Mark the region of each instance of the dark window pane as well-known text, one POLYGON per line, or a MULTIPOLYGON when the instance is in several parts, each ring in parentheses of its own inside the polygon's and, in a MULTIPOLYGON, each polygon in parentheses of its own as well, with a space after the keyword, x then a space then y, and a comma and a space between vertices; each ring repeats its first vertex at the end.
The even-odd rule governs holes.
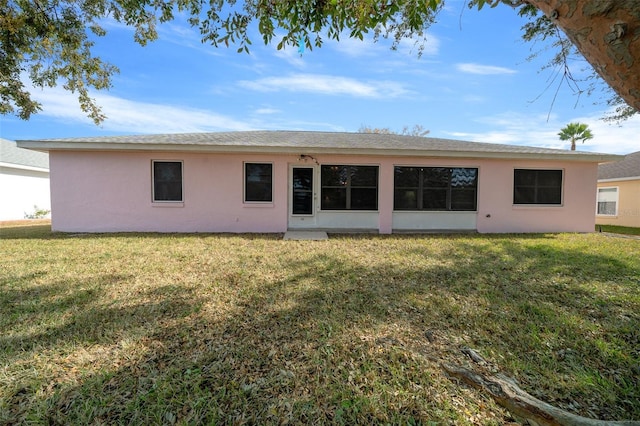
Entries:
POLYGON ((346 188, 322 188, 322 193, 321 208, 324 210, 343 210, 347 209, 346 202, 346 188))
POLYGON ((415 189, 396 189, 394 192, 394 209, 399 210, 416 210, 418 207, 418 191, 415 189))
POLYGON ((256 202, 272 202, 272 164, 246 163, 245 166, 245 201, 256 202))
POLYGON ((321 168, 321 186, 346 186, 348 179, 348 171, 347 166, 331 165, 323 165, 321 168))
POLYGON ((377 188, 351 188, 351 203, 350 208, 353 210, 377 210, 377 188))
POLYGON ((536 203, 543 204, 561 204, 561 188, 558 187, 554 188, 538 188, 536 203))
POLYGON ((396 166, 394 172, 394 208, 398 210, 456 210, 473 211, 477 209, 477 184, 478 168, 413 167, 406 167, 396 166))
POLYGON ((476 210, 476 189, 469 189, 453 190, 452 188, 451 195, 451 210, 460 211, 472 211, 476 210))
POLYGON ((351 186, 377 186, 377 177, 378 167, 374 166, 351 166, 351 186))
POLYGON ((519 187, 521 188, 516 187, 514 190, 514 204, 535 204, 535 187, 519 187))
POLYGON ((155 161, 153 164, 153 183, 154 187, 153 196, 154 201, 182 201, 182 162, 171 162, 155 161))
POLYGON ((413 188, 418 188, 419 184, 419 169, 414 167, 402 167, 396 166, 394 170, 394 184, 396 188, 408 187, 413 188))
POLYGON ((425 189, 423 192, 423 208, 427 210, 447 210, 447 189, 425 189))
POLYGON ((449 184, 450 174, 450 170, 447 168, 423 168, 423 184, 425 188, 433 188, 442 187, 446 188, 449 184))
POLYGON ((539 170, 537 174, 537 182, 538 186, 551 186, 560 187, 562 183, 562 170, 539 170))
POLYGON ((536 182, 536 170, 532 170, 516 169, 514 173, 514 184, 517 186, 524 186, 522 185, 530 186, 534 186, 536 182))
POLYGON ((321 208, 328 210, 377 210, 378 170, 378 166, 323 165, 321 168, 321 208))
POLYGON ((562 170, 538 170, 514 169, 514 204, 561 204, 562 200, 562 170))

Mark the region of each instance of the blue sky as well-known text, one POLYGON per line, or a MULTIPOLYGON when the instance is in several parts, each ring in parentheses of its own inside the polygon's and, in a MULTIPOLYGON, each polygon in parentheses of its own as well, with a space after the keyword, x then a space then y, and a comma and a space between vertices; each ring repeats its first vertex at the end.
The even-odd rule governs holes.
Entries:
MULTIPOLYGON (((92 93, 109 118, 98 128, 81 111, 74 96, 58 88, 33 91, 45 110, 26 122, 12 116, 0 116, 0 136, 11 140, 128 134, 227 131, 260 129, 277 130, 357 131, 362 126, 391 128, 395 132, 418 124, 431 131, 429 136, 475 141, 560 148, 569 147, 557 137, 558 130, 573 120, 589 124, 596 138, 578 146, 578 150, 625 154, 640 149, 640 117, 613 126, 601 120, 607 105, 594 105, 597 97, 576 97, 568 86, 562 85, 553 101, 558 85, 553 71, 540 69, 546 62, 543 57, 528 63, 527 58, 536 47, 521 40, 521 28, 525 21, 507 6, 470 11, 461 0, 450 0, 427 35, 427 43, 421 58, 411 40, 404 42, 394 52, 387 41, 343 39, 339 42, 327 40, 322 48, 298 52, 297 46, 278 51, 274 45, 265 46, 256 31, 250 54, 236 53, 236 48, 217 48, 201 44, 198 32, 179 19, 159 27, 160 39, 143 47, 135 43, 131 29, 107 21, 108 35, 96 43, 96 54, 121 68, 111 90, 92 93)), ((572 65, 575 76, 584 75, 582 63, 572 65)))

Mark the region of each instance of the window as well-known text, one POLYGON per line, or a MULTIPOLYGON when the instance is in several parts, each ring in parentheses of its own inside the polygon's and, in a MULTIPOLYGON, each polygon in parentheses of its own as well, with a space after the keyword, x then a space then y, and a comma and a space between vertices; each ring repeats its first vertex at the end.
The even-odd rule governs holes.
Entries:
POLYGON ((182 171, 183 165, 181 161, 152 161, 152 168, 153 192, 152 196, 153 202, 183 202, 183 173, 182 171))
POLYGON ((321 209, 326 210, 378 210, 378 166, 372 166, 322 165, 321 168, 321 209))
POLYGON ((273 202, 272 183, 272 171, 273 167, 271 163, 245 163, 245 202, 273 202))
POLYGON ((514 169, 514 185, 513 204, 535 204, 558 205, 562 204, 562 192, 563 170, 557 170, 514 169))
POLYGON ((617 216, 618 187, 607 187, 605 188, 598 188, 597 203, 597 214, 600 215, 617 216))
POLYGON ((394 170, 394 210, 462 211, 475 211, 477 207, 477 180, 478 168, 417 167, 396 166, 394 170))

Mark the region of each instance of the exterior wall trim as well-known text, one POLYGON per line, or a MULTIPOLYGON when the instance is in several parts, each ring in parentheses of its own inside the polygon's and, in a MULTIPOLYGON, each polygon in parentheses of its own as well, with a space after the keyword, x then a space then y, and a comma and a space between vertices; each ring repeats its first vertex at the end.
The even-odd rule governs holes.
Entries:
POLYGON ((600 179, 596 182, 601 183, 610 183, 614 182, 627 181, 640 180, 640 176, 634 176, 632 177, 610 178, 611 179, 600 179))

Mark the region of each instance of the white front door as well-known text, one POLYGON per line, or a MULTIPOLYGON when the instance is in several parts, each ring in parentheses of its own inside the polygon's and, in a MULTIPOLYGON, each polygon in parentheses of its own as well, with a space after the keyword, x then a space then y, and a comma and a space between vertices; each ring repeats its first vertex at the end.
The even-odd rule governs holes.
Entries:
POLYGON ((316 226, 316 198, 315 177, 316 169, 312 166, 290 166, 289 193, 289 228, 296 229, 312 228, 316 226))

